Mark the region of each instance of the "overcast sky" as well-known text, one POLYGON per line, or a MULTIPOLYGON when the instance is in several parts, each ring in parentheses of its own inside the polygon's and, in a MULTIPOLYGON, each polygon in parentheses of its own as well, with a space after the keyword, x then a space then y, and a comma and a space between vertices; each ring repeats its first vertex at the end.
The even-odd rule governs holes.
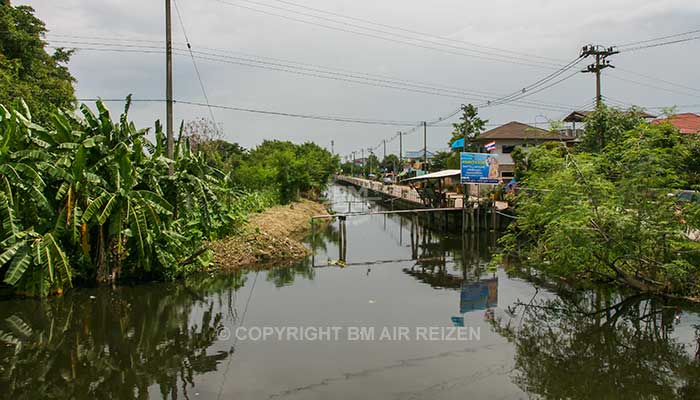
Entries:
MULTIPOLYGON (((470 92, 486 92, 495 97, 513 92, 553 72, 552 65, 561 65, 577 57, 583 44, 620 45, 700 28, 700 0, 487 0, 435 0, 428 2, 388 0, 177 0, 193 50, 217 49, 248 57, 267 57, 363 73, 378 74, 394 79, 460 88, 470 92), (349 19, 339 26, 340 17, 295 7, 293 3, 394 27, 467 42, 447 41, 349 19), (289 11, 323 16, 324 21, 289 11), (288 19, 313 21, 316 25, 288 19)), ((462 103, 479 103, 481 99, 448 97, 368 85, 205 60, 197 61, 211 104, 303 114, 327 115, 378 120, 411 121, 433 120, 457 108, 462 103)), ((93 43, 119 43, 156 47, 164 37, 164 0, 38 0, 12 2, 31 5, 50 30, 49 40, 91 41, 91 45, 72 43, 72 47, 106 48, 93 43), (108 38, 103 40, 73 38, 63 35, 108 38)), ((604 71, 603 94, 614 100, 646 106, 689 105, 681 110, 700 112, 700 39, 690 42, 620 54, 610 58, 618 68, 604 71)), ((307 120, 214 109, 216 120, 223 126, 224 138, 250 148, 265 139, 285 139, 297 142, 312 141, 329 148, 332 139, 339 154, 374 146, 405 128, 307 120)), ((77 81, 77 97, 123 98, 130 93, 141 99, 163 99, 165 91, 164 55, 154 48, 152 54, 79 50, 69 65, 77 81)), ((582 73, 526 100, 554 105, 557 110, 523 108, 510 105, 481 108, 481 114, 495 124, 513 121, 544 123, 547 119, 562 119, 565 110, 591 102, 595 94, 594 75, 582 73)), ((174 56, 174 98, 203 103, 204 99, 190 58, 174 56)), ((161 103, 137 103, 130 114, 139 126, 152 126, 155 119, 163 119, 166 107, 161 103)), ((428 149, 446 148, 450 127, 428 128, 428 149)), ((175 106, 176 121, 208 116, 206 108, 179 104, 175 106)), ((422 134, 414 133, 404 139, 404 150, 416 150, 422 147, 422 134)), ((182 29, 173 8, 174 41, 184 43, 182 29)), ((398 140, 387 145, 387 152, 398 152, 398 140)), ((123 105, 109 103, 115 115, 123 105)))

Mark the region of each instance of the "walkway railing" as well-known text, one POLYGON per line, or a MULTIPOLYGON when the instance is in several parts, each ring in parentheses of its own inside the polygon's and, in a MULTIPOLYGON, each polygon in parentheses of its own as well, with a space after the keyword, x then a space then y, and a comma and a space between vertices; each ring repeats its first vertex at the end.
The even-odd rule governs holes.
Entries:
POLYGON ((394 198, 403 200, 420 206, 424 205, 419 193, 413 188, 409 186, 392 184, 383 184, 383 183, 360 178, 338 175, 335 180, 346 182, 356 186, 366 188, 376 192, 381 193, 394 198))

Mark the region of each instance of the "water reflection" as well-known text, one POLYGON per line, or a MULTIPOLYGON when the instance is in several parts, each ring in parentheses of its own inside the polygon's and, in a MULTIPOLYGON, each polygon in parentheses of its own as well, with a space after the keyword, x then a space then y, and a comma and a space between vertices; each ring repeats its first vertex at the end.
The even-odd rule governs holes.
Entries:
POLYGON ((291 267, 224 275, 203 275, 173 285, 151 285, 80 291, 43 301, 25 300, 3 301, 0 310, 0 390, 3 398, 207 398, 431 398, 568 398, 572 399, 627 398, 699 398, 700 317, 658 300, 627 298, 605 293, 567 294, 533 276, 515 277, 518 268, 492 270, 488 268, 497 235, 491 232, 457 235, 428 227, 422 220, 406 215, 379 215, 347 219, 344 234, 338 222, 319 226, 309 243, 316 251, 316 263, 311 258, 291 267), (263 326, 346 326, 456 326, 481 327, 481 340, 474 342, 335 342, 331 344, 279 341, 262 342, 218 340, 223 328, 263 326))
POLYGON ((510 310, 512 317, 500 317, 492 320, 493 329, 514 344, 516 349, 515 366, 512 379, 524 391, 549 399, 600 399, 604 398, 655 399, 700 399, 700 326, 695 325, 694 332, 687 332, 687 338, 674 335, 674 330, 684 318, 693 318, 676 307, 657 299, 646 299, 638 297, 622 298, 601 293, 562 297, 514 304, 510 310), (696 347, 686 345, 687 341, 696 341, 696 347))
POLYGON ((194 387, 193 376, 216 370, 218 364, 234 350, 214 352, 208 351, 223 327, 221 312, 214 312, 216 302, 233 309, 231 290, 243 285, 246 279, 240 273, 227 276, 191 278, 185 285, 158 285, 92 290, 87 294, 78 292, 62 297, 39 301, 22 301, 6 302, 0 312, 0 337, 4 345, 0 345, 0 383, 3 397, 17 399, 41 398, 148 398, 148 387, 155 384, 163 397, 177 398, 178 391, 187 397, 189 388, 194 387))
POLYGON ((308 280, 314 280, 315 276, 315 271, 310 259, 306 259, 290 267, 274 268, 267 271, 267 281, 272 282, 277 287, 289 286, 293 284, 298 277, 308 280))

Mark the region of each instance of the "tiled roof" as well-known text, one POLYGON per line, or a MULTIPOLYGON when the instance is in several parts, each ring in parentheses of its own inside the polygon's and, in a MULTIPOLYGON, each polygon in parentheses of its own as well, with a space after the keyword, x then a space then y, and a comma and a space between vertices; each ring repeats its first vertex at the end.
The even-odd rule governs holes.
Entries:
POLYGON ((496 140, 503 140, 507 139, 522 140, 526 139, 533 140, 567 140, 568 138, 559 134, 518 122, 514 121, 506 124, 483 133, 478 137, 477 141, 496 140))
POLYGON ((681 133, 688 134, 700 134, 700 115, 692 113, 684 113, 682 114, 678 114, 671 117, 665 119, 661 119, 653 121, 652 123, 657 124, 668 122, 680 130, 681 133))

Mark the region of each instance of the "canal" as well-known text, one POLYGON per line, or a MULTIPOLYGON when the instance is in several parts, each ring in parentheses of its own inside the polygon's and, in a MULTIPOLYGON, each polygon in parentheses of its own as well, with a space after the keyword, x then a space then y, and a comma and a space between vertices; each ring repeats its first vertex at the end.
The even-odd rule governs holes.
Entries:
MULTIPOLYGON (((490 231, 463 236, 428 227, 409 215, 378 215, 347 218, 345 264, 340 259, 338 223, 321 226, 309 241, 316 255, 291 268, 193 277, 184 282, 75 290, 64 296, 40 300, 5 300, 0 303, 0 397, 11 399, 57 398, 298 399, 514 399, 537 398, 601 399, 613 398, 700 399, 700 317, 696 310, 655 299, 628 297, 605 291, 563 292, 550 283, 523 276, 512 267, 493 268, 489 265, 499 234, 490 231)), ((385 203, 365 198, 348 187, 332 186, 327 196, 337 211, 347 211, 349 201, 353 211, 385 209, 385 203)))

